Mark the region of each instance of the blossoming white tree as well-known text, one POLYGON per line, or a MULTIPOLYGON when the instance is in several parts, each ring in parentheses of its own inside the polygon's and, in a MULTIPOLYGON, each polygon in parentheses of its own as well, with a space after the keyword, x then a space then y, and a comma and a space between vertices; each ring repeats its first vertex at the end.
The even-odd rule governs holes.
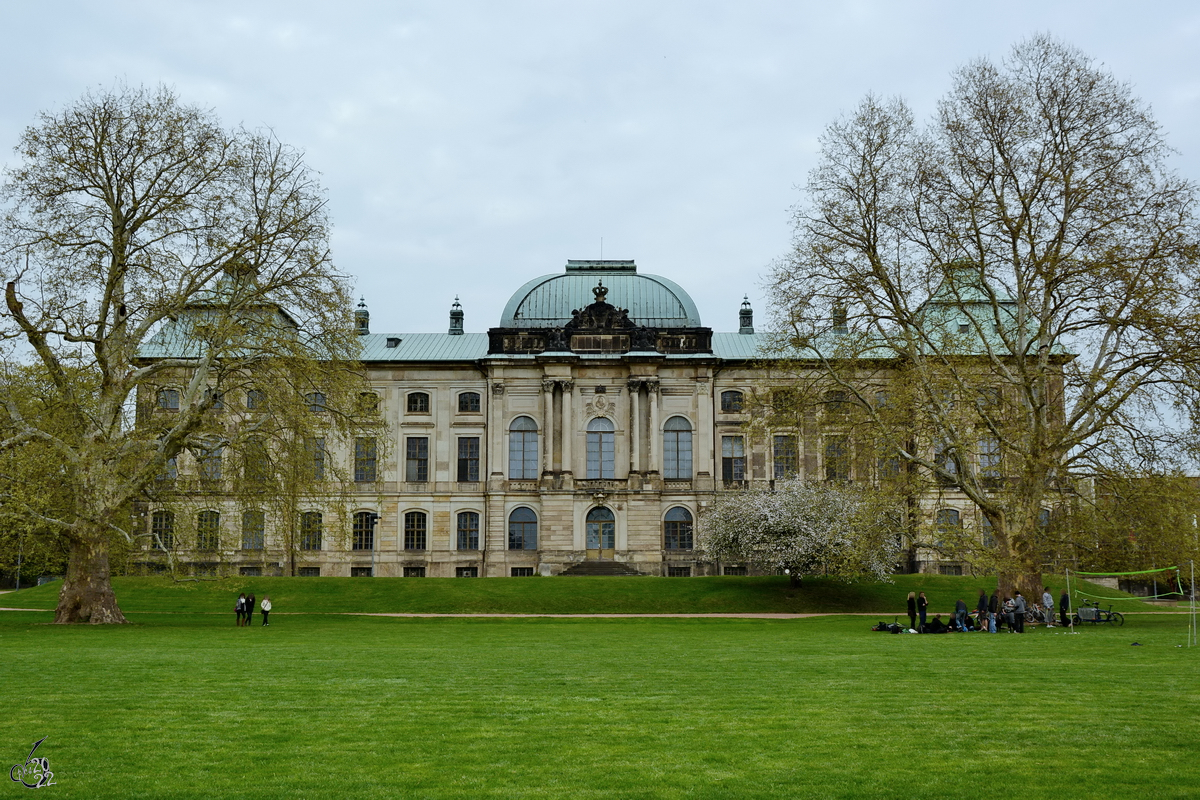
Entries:
POLYGON ((818 572, 845 578, 866 577, 883 580, 893 571, 899 550, 894 517, 885 497, 863 487, 794 480, 776 481, 775 489, 749 490, 720 494, 700 517, 697 533, 700 547, 707 558, 725 561, 745 561, 766 569, 787 570, 797 585, 802 574, 818 572))

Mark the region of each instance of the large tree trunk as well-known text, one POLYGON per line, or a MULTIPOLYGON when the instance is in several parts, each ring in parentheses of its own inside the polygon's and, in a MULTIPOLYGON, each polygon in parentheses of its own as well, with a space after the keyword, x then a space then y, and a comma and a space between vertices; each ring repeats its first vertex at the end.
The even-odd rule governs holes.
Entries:
POLYGON ((92 534, 75 540, 72 544, 67 572, 60 594, 54 623, 78 623, 107 624, 127 622, 116 601, 115 595, 111 587, 107 538, 102 534, 92 534))

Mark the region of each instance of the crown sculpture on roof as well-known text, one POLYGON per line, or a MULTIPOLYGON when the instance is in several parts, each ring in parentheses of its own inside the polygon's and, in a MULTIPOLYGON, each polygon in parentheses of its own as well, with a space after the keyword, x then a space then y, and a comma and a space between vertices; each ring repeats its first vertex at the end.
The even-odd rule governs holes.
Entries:
POLYGON ((628 310, 616 307, 605 301, 609 289, 600 282, 591 290, 596 301, 583 309, 572 310, 572 319, 565 327, 566 331, 589 330, 625 330, 639 327, 628 318, 628 310))
POLYGON ((593 294, 596 302, 601 303, 606 302, 606 297, 608 290, 607 288, 603 286, 602 280, 599 280, 597 286, 592 289, 593 294))

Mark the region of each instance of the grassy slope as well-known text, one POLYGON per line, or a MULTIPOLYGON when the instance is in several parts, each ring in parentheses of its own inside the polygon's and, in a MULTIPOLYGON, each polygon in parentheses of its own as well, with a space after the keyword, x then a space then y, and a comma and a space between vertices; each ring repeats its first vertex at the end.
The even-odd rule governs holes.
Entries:
POLYGON ((269 628, 238 629, 211 615, 131 614, 135 625, 103 628, 47 626, 45 612, 0 614, 1 696, 0 738, 11 765, 40 737, 58 782, 50 792, 60 798, 380 797, 619 798, 702 797, 1043 798, 1188 797, 1200 783, 1194 744, 1200 736, 1200 699, 1195 690, 1197 649, 1178 648, 1185 635, 1179 617, 1137 617, 1122 629, 1096 628, 1077 635, 1039 629, 1026 635, 895 636, 868 632, 869 620, 849 616, 804 620, 441 620, 311 616, 283 617, 269 628))
MULTIPOLYGON (((802 588, 793 591, 784 577, 638 578, 562 578, 497 579, 229 578, 216 581, 175 583, 165 578, 115 578, 113 582, 120 606, 127 612, 150 611, 231 613, 238 592, 253 592, 259 599, 269 594, 277 612, 552 613, 753 613, 861 612, 903 616, 908 591, 925 591, 931 602, 930 613, 951 612, 959 596, 973 609, 979 588, 994 589, 995 580, 928 575, 900 575, 892 584, 870 583, 848 584, 807 577, 802 588)), ((59 584, 0 595, 0 606, 51 609, 56 603, 59 584)), ((1147 610, 1153 608, 1137 600, 1119 603, 1118 611, 1147 610)), ((1049 581, 1057 601, 1062 579, 1049 581)), ((1116 594, 1106 589, 1095 594, 1116 594)))

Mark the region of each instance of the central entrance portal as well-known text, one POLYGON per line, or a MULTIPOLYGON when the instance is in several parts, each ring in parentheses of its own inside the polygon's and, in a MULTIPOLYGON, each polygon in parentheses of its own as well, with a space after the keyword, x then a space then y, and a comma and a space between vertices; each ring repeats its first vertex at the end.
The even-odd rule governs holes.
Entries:
POLYGON ((592 560, 615 559, 615 517, 612 511, 605 507, 596 507, 589 511, 586 518, 586 541, 587 559, 592 560))

